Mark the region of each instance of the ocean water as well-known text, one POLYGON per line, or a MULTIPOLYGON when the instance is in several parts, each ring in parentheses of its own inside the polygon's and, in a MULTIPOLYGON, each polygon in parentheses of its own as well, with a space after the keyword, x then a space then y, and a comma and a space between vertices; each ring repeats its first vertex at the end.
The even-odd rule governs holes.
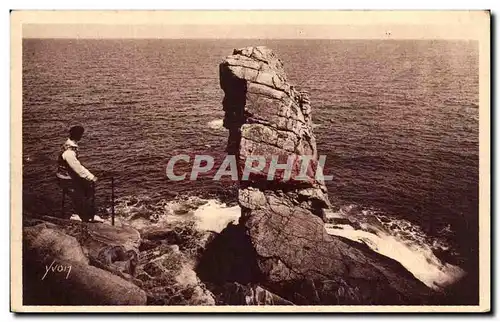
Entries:
MULTIPOLYGON (((165 167, 170 157, 177 154, 211 154, 219 165, 224 158, 228 132, 222 128, 222 91, 219 86, 218 65, 235 48, 253 45, 266 45, 273 49, 284 62, 289 81, 310 94, 319 153, 326 155, 325 173, 334 177, 327 185, 334 209, 364 224, 364 230, 387 242, 392 238, 415 253, 426 253, 424 260, 438 267, 449 265, 462 269, 477 280, 478 239, 478 43, 473 41, 339 40, 84 40, 24 39, 23 45, 23 210, 50 213, 60 211, 60 193, 54 180, 57 155, 71 125, 82 124, 86 129, 80 152, 82 162, 99 177, 97 202, 99 207, 109 206, 109 176, 115 176, 117 197, 122 201, 136 198, 155 203, 192 196, 231 203, 236 186, 228 181, 214 182, 208 174, 196 181, 172 182, 165 176, 165 167)), ((372 247, 384 248, 372 238, 372 247)), ((364 239, 360 231, 353 239, 364 239)))

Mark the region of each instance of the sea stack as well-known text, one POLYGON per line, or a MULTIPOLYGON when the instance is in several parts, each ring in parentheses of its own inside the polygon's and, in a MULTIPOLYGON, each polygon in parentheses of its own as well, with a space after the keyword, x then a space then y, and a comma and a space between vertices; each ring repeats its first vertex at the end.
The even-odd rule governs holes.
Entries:
MULTIPOLYGON (((242 213, 239 224, 235 227, 229 227, 217 238, 226 240, 214 240, 213 250, 208 249, 201 264, 201 273, 207 281, 220 282, 256 283, 290 302, 300 305, 337 304, 422 304, 432 302, 433 292, 397 262, 374 252, 365 246, 327 233, 324 227, 324 214, 330 207, 325 184, 313 176, 304 181, 288 180, 279 175, 268 181, 268 165, 248 180, 240 180, 238 200, 242 213)), ((236 156, 239 169, 243 169, 248 158, 279 156, 281 163, 286 163, 288 155, 311 156, 313 166, 317 167, 318 156, 316 142, 313 132, 310 100, 307 94, 299 91, 288 82, 282 61, 267 47, 248 47, 236 50, 220 64, 220 85, 224 92, 223 108, 225 112, 224 127, 229 130, 227 152, 236 156)))

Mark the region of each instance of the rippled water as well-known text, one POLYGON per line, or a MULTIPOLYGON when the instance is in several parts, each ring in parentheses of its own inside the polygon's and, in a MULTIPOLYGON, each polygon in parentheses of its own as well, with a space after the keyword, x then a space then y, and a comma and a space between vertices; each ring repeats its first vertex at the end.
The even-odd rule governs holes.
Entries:
MULTIPOLYGON (((108 172, 115 176, 118 196, 148 195, 157 200, 177 194, 228 194, 229 182, 214 182, 206 176, 195 182, 173 182, 166 180, 165 169, 168 159, 175 154, 210 154, 222 161, 228 133, 221 128, 223 91, 219 88, 218 63, 235 48, 250 45, 266 45, 275 50, 284 63, 290 81, 310 93, 319 152, 328 155, 324 173, 333 175, 334 180, 328 183, 330 198, 335 206, 368 210, 413 223, 430 236, 440 237, 452 246, 452 260, 472 273, 477 267, 478 233, 478 50, 476 42, 454 41, 294 40, 44 40, 23 40, 23 190, 25 211, 52 212, 58 208, 60 197, 53 179, 57 154, 70 125, 81 124, 88 129, 81 144, 81 159, 98 177, 108 172)), ((109 196, 109 183, 103 179, 99 184, 98 203, 104 204, 109 196)))

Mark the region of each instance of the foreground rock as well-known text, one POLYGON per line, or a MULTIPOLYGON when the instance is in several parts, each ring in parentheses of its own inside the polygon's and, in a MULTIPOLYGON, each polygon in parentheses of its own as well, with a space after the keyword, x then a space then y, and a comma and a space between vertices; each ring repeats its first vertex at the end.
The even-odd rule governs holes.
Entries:
MULTIPOLYGON (((238 226, 229 227, 218 236, 208 248, 198 267, 201 279, 219 284, 231 282, 257 283, 283 298, 295 304, 427 304, 433 296, 432 291, 396 262, 354 242, 338 237, 328 235, 324 228, 325 212, 330 208, 324 184, 311 175, 307 181, 286 180, 283 176, 278 176, 272 181, 267 181, 268 165, 246 181, 240 181, 239 204, 242 209, 242 217, 238 226)), ((310 155, 315 166, 318 158, 316 143, 312 132, 311 109, 308 96, 297 91, 287 81, 282 62, 266 47, 250 47, 236 50, 220 66, 220 82, 225 94, 223 103, 225 114, 224 125, 229 131, 227 153, 237 155, 238 166, 242 169, 248 156, 278 156, 283 164, 289 155, 310 155)))
POLYGON ((142 231, 143 240, 137 273, 137 278, 141 280, 143 289, 147 290, 148 296, 148 304, 153 305, 215 305, 214 296, 199 279, 194 269, 196 259, 203 250, 207 234, 194 229, 192 224, 178 224, 173 228, 148 227, 142 231))
POLYGON ((135 266, 137 254, 130 243, 134 239, 127 239, 126 243, 120 244, 132 232, 94 224, 73 224, 69 221, 64 222, 66 226, 61 226, 52 222, 57 219, 44 218, 45 220, 26 221, 23 236, 23 282, 24 304, 29 305, 142 305, 146 304, 146 293, 132 282, 135 266), (73 237, 67 233, 73 233, 73 237), (116 238, 116 242, 110 238, 116 238))
POLYGON ((226 305, 294 305, 292 303, 258 285, 249 284, 245 285, 235 282, 230 282, 219 285, 213 285, 212 287, 216 294, 217 304, 226 305))
POLYGON ((45 216, 36 218, 24 217, 23 240, 23 289, 25 305, 215 305, 215 297, 199 279, 194 270, 195 263, 212 233, 195 230, 193 222, 180 223, 170 226, 159 226, 152 223, 139 231, 125 224, 118 227, 99 223, 85 223, 45 216))

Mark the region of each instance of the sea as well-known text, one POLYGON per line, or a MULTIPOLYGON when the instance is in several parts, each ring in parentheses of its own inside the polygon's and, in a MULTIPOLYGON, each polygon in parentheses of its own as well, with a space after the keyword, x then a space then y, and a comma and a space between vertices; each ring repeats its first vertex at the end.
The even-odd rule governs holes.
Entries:
MULTIPOLYGON (((198 217, 240 212, 236 204, 237 185, 229 180, 212 181, 213 173, 201 175, 197 181, 169 181, 165 172, 168 160, 176 154, 207 154, 215 157, 217 166, 224 159, 228 133, 223 127, 222 92, 219 83, 219 63, 237 47, 267 45, 282 59, 290 83, 310 94, 315 134, 319 153, 326 155, 325 173, 334 177, 327 184, 333 211, 356 221, 361 228, 353 229, 327 224, 326 228, 331 233, 364 243, 376 251, 399 261, 418 278, 434 289, 444 289, 468 276, 467 302, 477 302, 478 256, 478 195, 479 169, 478 146, 479 92, 478 45, 477 41, 435 40, 312 40, 228 39, 224 40, 136 39, 24 39, 22 54, 22 95, 23 213, 54 214, 60 212, 61 192, 55 181, 56 160, 70 126, 80 124, 86 129, 80 148, 80 161, 98 177, 96 202, 99 209, 109 209, 111 194, 110 177, 114 178, 117 209, 130 212, 142 207, 170 211, 181 204, 189 204, 198 217)), ((190 170, 192 164, 176 165, 176 171, 190 170)))

